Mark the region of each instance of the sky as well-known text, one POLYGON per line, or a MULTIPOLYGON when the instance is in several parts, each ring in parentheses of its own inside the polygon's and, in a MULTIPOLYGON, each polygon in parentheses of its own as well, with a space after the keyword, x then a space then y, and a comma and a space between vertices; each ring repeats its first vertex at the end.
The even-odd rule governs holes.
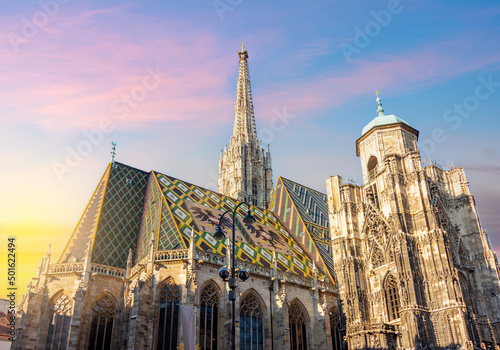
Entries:
MULTIPOLYGON (((280 175, 325 193, 325 178, 337 174, 360 180, 361 168, 354 147, 363 127, 377 115, 374 91, 378 89, 386 114, 395 114, 420 131, 419 143, 422 156, 443 164, 464 167, 478 207, 480 219, 496 252, 500 252, 500 223, 498 219, 500 160, 499 119, 500 93, 500 4, 496 1, 429 1, 425 0, 291 1, 226 0, 204 1, 110 1, 43 0, 4 2, 0 5, 0 211, 1 256, 7 256, 8 238, 15 238, 18 299, 36 273, 38 265, 51 243, 51 263, 58 259, 110 159, 111 142, 116 142, 116 161, 147 171, 153 170, 216 190, 219 154, 231 136, 239 51, 242 41, 247 49, 258 137, 271 148, 274 180, 280 175)), ((6 280, 7 268, 1 268, 0 280, 6 280)), ((2 286, 0 298, 8 293, 2 286)))

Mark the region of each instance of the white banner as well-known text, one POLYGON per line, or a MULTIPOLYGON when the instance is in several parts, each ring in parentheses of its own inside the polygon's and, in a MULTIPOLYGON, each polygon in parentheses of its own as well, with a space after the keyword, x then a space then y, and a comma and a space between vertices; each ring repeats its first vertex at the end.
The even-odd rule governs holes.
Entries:
POLYGON ((184 350, 195 350, 195 318, 194 307, 180 305, 181 321, 183 333, 184 346, 184 350))

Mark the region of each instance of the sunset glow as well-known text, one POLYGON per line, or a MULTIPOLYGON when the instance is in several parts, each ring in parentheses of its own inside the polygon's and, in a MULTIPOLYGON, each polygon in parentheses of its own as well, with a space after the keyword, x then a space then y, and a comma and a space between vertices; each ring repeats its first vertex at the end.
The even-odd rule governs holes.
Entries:
MULTIPOLYGON (((155 170, 216 191, 219 154, 231 135, 239 49, 243 40, 248 53, 258 136, 272 148, 274 181, 281 175, 325 193, 325 178, 336 173, 361 180, 359 160, 355 153, 355 142, 364 126, 375 117, 377 108, 373 91, 379 88, 386 113, 398 115, 419 131, 422 156, 464 167, 479 209, 480 220, 496 252, 500 253, 500 223, 498 218, 500 159, 500 102, 500 7, 496 1, 457 1, 444 3, 402 0, 399 4, 401 10, 379 25, 379 34, 368 36, 363 46, 356 47, 356 33, 365 31, 367 24, 376 20, 373 14, 387 9, 387 1, 362 1, 358 6, 347 1, 291 2, 242 1, 223 13, 210 2, 176 2, 166 1, 132 2, 64 1, 49 0, 4 3, 0 12, 0 102, 1 194, 0 212, 1 256, 5 257, 7 237, 17 237, 17 292, 19 301, 51 243, 51 261, 56 263, 109 161, 112 141, 117 142, 116 161, 147 171, 155 170), (345 44, 358 50, 346 57, 345 44)), ((0 270, 1 298, 6 297, 6 268, 0 270)))

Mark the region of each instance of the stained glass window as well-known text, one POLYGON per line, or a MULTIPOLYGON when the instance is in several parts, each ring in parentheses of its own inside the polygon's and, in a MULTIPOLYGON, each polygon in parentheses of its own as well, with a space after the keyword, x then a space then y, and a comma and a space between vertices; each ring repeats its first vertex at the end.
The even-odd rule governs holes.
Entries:
POLYGON ((200 348, 204 350, 210 350, 217 349, 218 327, 218 312, 219 294, 215 286, 211 283, 203 288, 200 298, 200 319, 199 340, 200 348))
POLYGON ((334 308, 331 308, 329 313, 330 317, 330 327, 332 342, 332 349, 335 350, 341 350, 342 348, 342 339, 340 329, 340 317, 338 309, 336 307, 332 307, 334 308))
POLYGON ((263 350, 263 315, 261 306, 255 295, 249 293, 242 301, 240 305, 240 350, 263 350))
POLYGON ((305 318, 303 310, 298 303, 291 303, 289 310, 289 320, 290 332, 291 346, 291 350, 307 350, 307 338, 306 325, 305 318))
POLYGON ((89 343, 88 350, 94 350, 101 349, 99 350, 111 349, 111 343, 113 332, 114 317, 116 312, 114 300, 109 295, 105 295, 96 302, 93 308, 93 311, 91 327, 89 338, 89 343))
POLYGON ((51 306, 51 315, 45 349, 48 350, 66 350, 69 336, 71 319, 71 300, 66 294, 62 293, 56 297, 51 306))
POLYGON ((172 280, 168 280, 164 285, 160 293, 159 310, 159 317, 157 343, 157 350, 176 350, 177 346, 179 315, 179 308, 181 295, 179 287, 174 284, 172 280))

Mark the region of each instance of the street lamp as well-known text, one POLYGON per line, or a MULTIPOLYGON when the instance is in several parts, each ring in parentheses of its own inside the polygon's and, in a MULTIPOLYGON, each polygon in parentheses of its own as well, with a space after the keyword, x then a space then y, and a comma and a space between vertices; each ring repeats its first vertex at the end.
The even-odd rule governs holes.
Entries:
MULTIPOLYGON (((235 325, 235 306, 236 294, 235 287, 236 289, 235 266, 235 216, 238 208, 244 203, 249 208, 247 214, 242 221, 246 224, 251 225, 255 222, 255 218, 250 214, 250 206, 247 202, 242 202, 233 210, 226 210, 220 217, 217 230, 213 236, 218 240, 222 240, 225 236, 225 235, 221 228, 221 224, 224 216, 227 213, 232 213, 232 251, 230 263, 230 276, 227 267, 222 267, 219 271, 219 275, 224 281, 228 280, 230 289, 229 294, 229 299, 232 304, 232 349, 235 350, 235 336, 236 332, 235 325)), ((241 269, 238 274, 238 277, 243 281, 247 280, 250 277, 248 271, 241 269)))

